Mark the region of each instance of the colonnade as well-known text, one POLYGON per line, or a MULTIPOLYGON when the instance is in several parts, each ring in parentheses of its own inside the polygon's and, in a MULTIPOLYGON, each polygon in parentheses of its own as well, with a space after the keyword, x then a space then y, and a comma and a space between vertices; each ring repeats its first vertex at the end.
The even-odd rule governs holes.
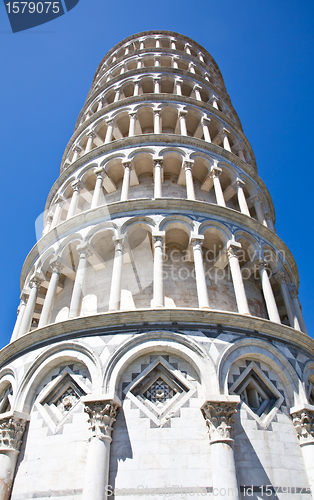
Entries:
POLYGON ((226 127, 220 118, 211 116, 196 108, 191 107, 187 110, 172 103, 165 104, 161 107, 157 107, 158 103, 154 104, 147 102, 139 108, 128 111, 121 108, 114 117, 104 117, 95 124, 93 129, 82 132, 77 140, 71 147, 65 159, 65 163, 73 163, 80 157, 88 153, 95 148, 112 142, 121 138, 144 134, 172 134, 195 138, 216 145, 237 156, 246 163, 251 163, 251 157, 244 142, 231 129, 226 127), (171 113, 171 128, 168 123, 164 125, 165 113, 171 113), (127 122, 124 122, 122 127, 120 119, 127 118, 127 122), (143 121, 145 117, 145 125, 143 121))
POLYGON ((96 100, 92 102, 84 113, 80 123, 81 124, 106 106, 130 97, 136 97, 140 95, 151 94, 163 94, 183 96, 188 97, 192 97, 198 101, 211 104, 215 108, 224 113, 234 121, 232 113, 229 107, 221 97, 211 89, 198 82, 186 80, 182 77, 175 77, 172 75, 157 75, 149 77, 146 75, 142 77, 138 76, 132 80, 128 80, 112 87, 101 93, 96 100), (172 92, 169 88, 169 81, 173 87, 172 92))
MULTIPOLYGON (((241 243, 230 240, 219 257, 220 267, 229 266, 237 306, 238 314, 250 315, 245 286, 241 270, 238 253, 241 249, 241 243)), ((161 231, 152 234, 153 256, 153 295, 151 303, 151 308, 163 308, 165 304, 164 283, 164 259, 165 237, 166 233, 161 231)), ((23 293, 19 312, 11 341, 29 332, 35 308, 37 295, 40 285, 46 278, 38 272, 29 282, 30 291, 28 297, 23 293)), ((206 274, 204 264, 202 246, 205 236, 192 234, 190 238, 190 245, 193 250, 195 279, 199 309, 210 309, 209 302, 210 289, 206 282, 206 274)), ((89 245, 80 243, 76 248, 79 258, 69 308, 69 318, 74 318, 80 316, 82 301, 84 297, 84 286, 88 264, 88 259, 92 253, 92 249, 89 245)), ((113 238, 114 248, 114 255, 109 298, 109 312, 120 310, 121 291, 123 267, 123 259, 125 247, 125 237, 113 238)), ((281 321, 276 301, 268 273, 269 263, 265 260, 261 259, 255 263, 259 271, 262 292, 265 302, 269 320, 280 324, 281 321)), ((297 297, 293 294, 292 299, 290 294, 285 273, 277 273, 276 278, 280 283, 283 297, 291 327, 306 333, 306 329, 297 297)), ((52 272, 40 317, 38 327, 43 327, 49 324, 50 317, 56 294, 63 263, 54 257, 50 265, 52 272)))
MULTIPOLYGON (((220 180, 222 169, 215 163, 201 185, 202 190, 209 193, 214 190, 217 205, 226 207, 229 200, 236 195, 239 211, 246 216, 251 217, 248 200, 254 207, 258 222, 274 231, 274 226, 270 214, 264 211, 263 205, 265 202, 260 194, 256 193, 247 199, 244 191, 245 183, 242 179, 238 177, 223 191, 220 180)), ((67 220, 76 215, 80 192, 85 187, 83 182, 75 180, 71 185, 73 191, 70 201, 58 194, 55 200, 53 216, 50 212, 50 218, 46 222, 44 230, 44 235, 57 226, 61 221, 62 208, 65 203, 69 203, 69 206, 66 218, 67 220)), ((183 160, 181 169, 182 175, 179 176, 178 181, 183 178, 185 183, 187 200, 197 201, 194 186, 193 171, 194 161, 190 160, 183 160)), ((94 209, 101 205, 104 180, 110 178, 104 168, 98 167, 94 171, 96 180, 91 203, 89 208, 94 209)), ((158 158, 153 158, 153 169, 154 199, 158 199, 163 197, 163 157, 158 158)), ((131 160, 126 160, 121 162, 124 170, 120 197, 120 201, 126 201, 130 199, 131 176, 132 169, 135 176, 137 178, 135 169, 131 160)), ((110 185, 111 192, 114 185, 111 180, 110 185)))

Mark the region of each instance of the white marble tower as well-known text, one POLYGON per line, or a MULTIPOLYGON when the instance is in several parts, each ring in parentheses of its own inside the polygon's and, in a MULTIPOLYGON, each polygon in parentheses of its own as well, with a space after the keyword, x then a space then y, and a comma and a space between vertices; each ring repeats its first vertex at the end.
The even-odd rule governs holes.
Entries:
POLYGON ((11 343, 0 351, 0 500, 48 499, 87 500, 158 498, 224 498, 230 500, 267 498, 289 500, 314 499, 314 342, 307 334, 298 298, 299 273, 290 251, 276 234, 274 208, 269 194, 257 171, 254 154, 228 95, 219 68, 208 52, 195 41, 174 32, 152 31, 130 36, 110 50, 98 67, 93 83, 62 160, 60 174, 46 200, 44 234, 27 256, 21 274, 21 301, 11 343))

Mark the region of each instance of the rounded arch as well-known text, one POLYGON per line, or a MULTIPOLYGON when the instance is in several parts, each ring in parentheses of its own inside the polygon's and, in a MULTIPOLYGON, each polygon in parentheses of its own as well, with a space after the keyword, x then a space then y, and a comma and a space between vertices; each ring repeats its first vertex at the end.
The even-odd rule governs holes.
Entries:
POLYGON ((288 407, 294 406, 305 400, 305 393, 301 381, 296 372, 282 353, 275 347, 261 339, 255 338, 238 340, 226 350, 219 361, 218 370, 218 378, 221 394, 228 395, 228 377, 230 369, 234 362, 242 358, 249 360, 263 361, 270 366, 277 374, 281 380, 286 390, 287 402, 288 407))
POLYGON ((110 359, 105 370, 103 386, 105 393, 117 395, 118 389, 119 381, 123 373, 129 364, 137 358, 149 352, 156 352, 162 350, 163 352, 175 354, 184 359, 193 366, 199 377, 204 390, 204 395, 217 393, 218 389, 215 367, 213 362, 209 355, 197 344, 190 338, 177 333, 165 331, 152 332, 144 333, 126 341, 115 353, 110 359))
POLYGON ((34 361, 24 376, 17 393, 16 402, 16 409, 21 412, 28 413, 30 412, 33 399, 37 388, 46 375, 54 368, 64 363, 73 361, 78 362, 85 366, 90 375, 93 389, 93 392, 100 392, 102 383, 102 374, 100 362, 96 355, 86 346, 78 342, 68 341, 70 342, 62 342, 50 348, 39 355, 34 361))

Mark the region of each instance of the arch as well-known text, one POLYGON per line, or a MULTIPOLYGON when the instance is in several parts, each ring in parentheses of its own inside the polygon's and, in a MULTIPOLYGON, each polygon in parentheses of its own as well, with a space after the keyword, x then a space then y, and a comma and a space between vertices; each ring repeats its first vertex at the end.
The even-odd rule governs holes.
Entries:
POLYGON ((204 388, 204 395, 218 393, 218 386, 214 364, 210 356, 203 350, 201 346, 188 337, 177 333, 165 331, 157 331, 140 334, 127 341, 115 351, 114 355, 110 358, 105 369, 103 386, 105 393, 116 395, 120 378, 129 364, 137 358, 148 352, 154 352, 162 350, 168 353, 172 353, 184 359, 192 365, 199 377, 204 388))
POLYGON ((93 392, 101 391, 102 379, 101 367, 100 362, 96 355, 86 346, 76 341, 65 341, 53 346, 42 353, 36 358, 24 376, 17 393, 16 404, 16 409, 21 412, 28 413, 30 412, 33 399, 37 388, 46 375, 54 368, 68 361, 75 361, 84 365, 90 374, 93 390, 93 392))
POLYGON ((236 361, 242 358, 250 360, 261 360, 270 365, 280 378, 286 390, 287 398, 287 403, 289 407, 296 405, 306 400, 303 387, 297 374, 286 358, 277 348, 263 340, 252 337, 249 339, 242 339, 237 341, 224 352, 219 362, 218 369, 218 377, 221 394, 228 395, 228 377, 231 366, 236 361))

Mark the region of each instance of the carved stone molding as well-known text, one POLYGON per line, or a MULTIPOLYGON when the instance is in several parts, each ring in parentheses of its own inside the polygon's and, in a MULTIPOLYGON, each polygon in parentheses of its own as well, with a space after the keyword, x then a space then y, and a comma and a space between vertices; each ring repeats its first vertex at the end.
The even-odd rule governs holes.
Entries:
POLYGON ((22 418, 19 418, 11 414, 7 417, 1 418, 0 423, 0 451, 8 450, 12 450, 19 451, 22 442, 22 438, 24 433, 26 424, 26 420, 22 418))
POLYGON ((301 446, 310 444, 314 444, 314 410, 309 410, 305 408, 291 414, 294 426, 301 446))
POLYGON ((119 404, 112 400, 102 400, 96 401, 84 401, 85 405, 84 411, 88 414, 89 418, 88 421, 90 425, 91 438, 96 438, 100 440, 107 440, 108 438, 111 440, 112 427, 116 419, 117 414, 119 409, 119 404))
POLYGON ((211 444, 215 442, 232 442, 232 425, 235 421, 231 418, 237 411, 238 401, 208 401, 202 406, 201 410, 207 425, 211 444))

